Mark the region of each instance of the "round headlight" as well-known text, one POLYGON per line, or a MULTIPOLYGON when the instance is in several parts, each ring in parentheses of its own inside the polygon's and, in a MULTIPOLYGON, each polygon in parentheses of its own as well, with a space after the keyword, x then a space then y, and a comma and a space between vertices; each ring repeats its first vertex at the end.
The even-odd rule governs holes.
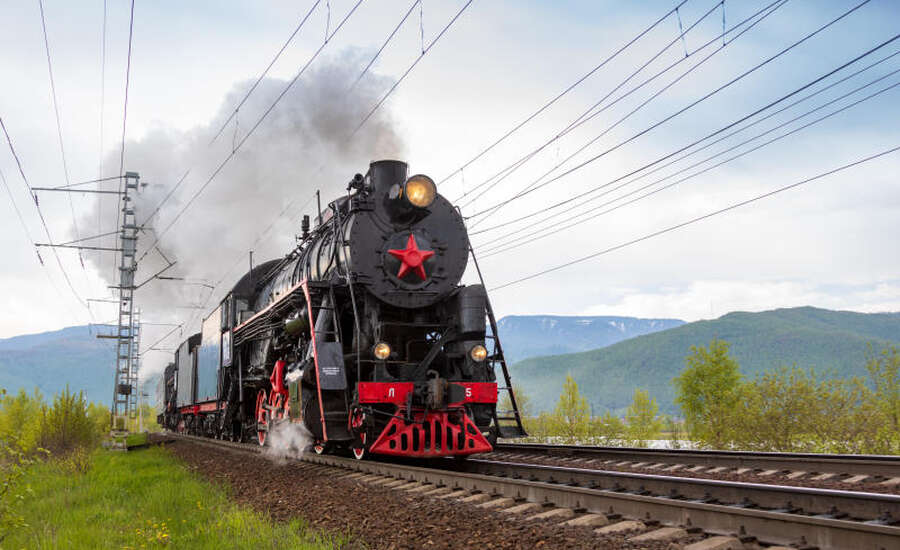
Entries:
POLYGON ((436 186, 433 180, 427 176, 423 175, 414 175, 408 179, 405 185, 405 193, 407 201, 414 206, 420 208, 426 208, 433 203, 437 194, 436 186))
POLYGON ((373 353, 376 358, 380 360, 385 360, 390 356, 391 350, 390 346, 386 342, 381 342, 376 344, 373 350, 373 353))
POLYGON ((487 357, 487 351, 485 347, 481 345, 476 345, 470 349, 470 355, 471 359, 477 362, 483 362, 487 357))

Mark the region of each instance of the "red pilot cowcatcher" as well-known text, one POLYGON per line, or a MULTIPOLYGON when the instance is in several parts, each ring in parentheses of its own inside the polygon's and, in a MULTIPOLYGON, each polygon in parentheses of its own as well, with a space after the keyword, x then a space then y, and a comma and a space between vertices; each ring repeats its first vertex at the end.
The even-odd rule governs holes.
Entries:
POLYGON ((407 243, 406 249, 389 249, 388 253, 402 262, 397 277, 401 279, 411 270, 415 271, 422 281, 426 281, 427 277, 424 267, 424 261, 433 256, 436 252, 429 250, 419 250, 414 234, 410 234, 407 243))

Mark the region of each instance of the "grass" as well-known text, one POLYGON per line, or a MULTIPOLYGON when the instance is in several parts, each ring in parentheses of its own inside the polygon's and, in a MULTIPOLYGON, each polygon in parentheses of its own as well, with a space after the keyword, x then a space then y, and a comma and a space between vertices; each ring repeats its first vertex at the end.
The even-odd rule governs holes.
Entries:
POLYGON ((20 510, 28 526, 12 533, 0 543, 0 549, 123 549, 154 548, 203 549, 290 548, 314 550, 338 548, 347 544, 346 536, 334 537, 313 532, 298 520, 287 523, 275 523, 250 509, 231 502, 224 490, 199 479, 184 468, 164 449, 154 447, 146 450, 127 453, 96 451, 82 464, 68 460, 51 461, 32 466, 22 481, 31 491, 20 510))
POLYGON ((126 445, 128 448, 137 446, 144 445, 148 442, 148 432, 138 432, 136 433, 129 433, 126 439, 126 445))

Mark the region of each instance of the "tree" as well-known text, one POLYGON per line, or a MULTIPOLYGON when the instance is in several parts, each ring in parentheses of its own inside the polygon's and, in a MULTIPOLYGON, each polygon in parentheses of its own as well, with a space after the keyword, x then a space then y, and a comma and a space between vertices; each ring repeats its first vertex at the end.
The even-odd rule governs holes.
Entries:
POLYGON ((658 415, 658 405, 655 398, 650 398, 648 392, 637 388, 633 395, 633 400, 626 412, 626 426, 625 431, 626 437, 631 445, 644 447, 649 440, 658 438, 662 425, 662 420, 658 415))
POLYGON ((620 418, 607 411, 601 416, 593 417, 591 420, 590 435, 601 438, 606 444, 619 443, 625 438, 625 426, 620 418))
MULTIPOLYGON (((513 387, 513 391, 519 412, 523 419, 533 416, 533 405, 530 397, 520 385, 514 384, 513 387)), ((499 409, 505 411, 512 411, 512 405, 508 392, 505 391, 500 403, 499 409)))
POLYGON ((884 452, 900 453, 900 350, 892 345, 884 349, 879 355, 875 356, 870 351, 866 366, 873 391, 868 396, 868 405, 884 419, 879 435, 884 452))
POLYGON ((729 432, 729 420, 738 397, 741 378, 737 362, 729 356, 729 344, 723 340, 713 339, 708 348, 692 346, 691 353, 686 359, 686 367, 673 382, 677 388, 675 401, 679 406, 685 419, 686 427, 691 439, 705 446, 721 448, 732 438, 729 432))
POLYGON ((569 441, 573 441, 579 437, 587 436, 590 426, 590 411, 587 400, 580 394, 578 387, 571 374, 567 374, 562 393, 556 406, 554 413, 555 419, 558 423, 558 433, 569 441))

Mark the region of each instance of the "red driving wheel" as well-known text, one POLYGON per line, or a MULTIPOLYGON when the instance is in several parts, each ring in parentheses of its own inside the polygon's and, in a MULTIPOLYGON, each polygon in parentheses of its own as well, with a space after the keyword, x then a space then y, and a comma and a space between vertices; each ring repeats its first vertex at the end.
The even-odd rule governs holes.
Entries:
POLYGON ((258 441, 260 446, 264 446, 266 441, 267 435, 270 425, 270 416, 269 412, 265 407, 267 399, 267 392, 263 389, 258 394, 256 406, 257 431, 258 441))

